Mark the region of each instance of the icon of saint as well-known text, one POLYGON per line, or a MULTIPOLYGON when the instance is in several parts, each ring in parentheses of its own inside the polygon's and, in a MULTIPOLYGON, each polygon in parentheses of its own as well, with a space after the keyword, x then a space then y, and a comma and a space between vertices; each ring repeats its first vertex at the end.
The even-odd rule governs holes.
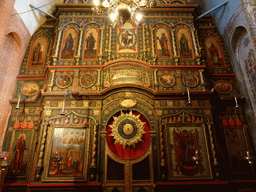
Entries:
POLYGON ((93 33, 90 33, 88 37, 86 39, 86 43, 87 55, 89 55, 93 54, 93 52, 96 41, 93 35, 93 33))
POLYGON ((41 43, 39 43, 33 48, 32 59, 32 65, 35 64, 35 65, 37 64, 41 64, 42 62, 42 53, 41 48, 42 50, 41 45, 41 43))
POLYGON ((181 35, 179 43, 180 43, 180 53, 181 57, 190 57, 191 55, 191 53, 189 47, 188 40, 184 33, 181 34, 183 35, 181 35))
POLYGON ((214 63, 212 64, 216 66, 220 66, 222 65, 222 61, 219 55, 219 52, 217 47, 212 43, 210 48, 209 49, 210 54, 212 62, 214 63))
POLYGON ((162 56, 170 56, 169 53, 168 44, 168 40, 165 33, 162 33, 162 34, 161 38, 157 37, 157 38, 159 41, 162 51, 162 56))
POLYGON ((23 161, 24 151, 29 149, 26 147, 26 143, 25 140, 26 136, 25 134, 21 134, 19 137, 19 139, 15 146, 14 151, 14 155, 12 165, 12 169, 13 173, 18 174, 20 173, 22 167, 23 161))
POLYGON ((74 42, 74 38, 73 38, 71 33, 70 32, 67 38, 66 36, 65 43, 64 47, 62 51, 64 57, 73 57, 73 52, 74 42))

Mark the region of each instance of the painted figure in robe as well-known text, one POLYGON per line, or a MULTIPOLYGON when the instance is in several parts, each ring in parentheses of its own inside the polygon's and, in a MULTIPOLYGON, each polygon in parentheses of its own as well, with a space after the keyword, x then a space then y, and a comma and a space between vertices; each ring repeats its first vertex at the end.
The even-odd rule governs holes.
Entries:
POLYGON ((23 161, 24 151, 27 150, 28 150, 26 146, 25 138, 25 134, 21 134, 18 141, 15 146, 15 152, 12 165, 12 169, 14 173, 19 173, 21 169, 23 161))
POLYGON ((68 55, 72 54, 72 50, 74 45, 74 37, 73 39, 71 32, 65 40, 65 45, 63 49, 64 55, 68 55))
POLYGON ((162 33, 162 35, 160 39, 159 38, 158 36, 157 39, 158 39, 162 49, 162 56, 169 56, 168 44, 168 40, 165 34, 166 33, 162 33))
POLYGON ((93 35, 93 33, 89 33, 91 34, 86 38, 86 44, 87 54, 93 54, 93 51, 95 44, 96 41, 93 35))
POLYGON ((32 58, 32 62, 33 64, 37 64, 38 63, 39 65, 42 59, 42 58, 41 43, 38 43, 33 49, 32 58))
POLYGON ((180 52, 181 56, 189 56, 190 54, 189 46, 188 44, 188 40, 184 33, 182 33, 180 40, 180 46, 181 54, 180 52))

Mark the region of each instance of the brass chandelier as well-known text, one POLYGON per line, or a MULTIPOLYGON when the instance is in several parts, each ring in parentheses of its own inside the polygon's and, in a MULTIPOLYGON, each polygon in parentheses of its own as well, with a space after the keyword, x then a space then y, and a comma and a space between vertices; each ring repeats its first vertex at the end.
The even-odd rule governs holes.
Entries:
POLYGON ((157 4, 156 0, 102 0, 101 5, 102 5, 101 9, 99 6, 101 0, 93 0, 94 5, 95 5, 93 9, 96 13, 109 13, 110 18, 112 21, 114 26, 116 24, 120 25, 124 24, 127 20, 131 19, 136 25, 139 25, 141 20, 143 16, 140 12, 139 10, 141 10, 151 8, 156 6, 157 4))

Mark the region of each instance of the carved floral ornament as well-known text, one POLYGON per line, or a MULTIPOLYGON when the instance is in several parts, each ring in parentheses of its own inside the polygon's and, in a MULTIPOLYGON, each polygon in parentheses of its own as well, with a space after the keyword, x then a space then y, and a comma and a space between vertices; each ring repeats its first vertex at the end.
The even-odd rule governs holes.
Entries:
POLYGON ((123 114, 125 113, 121 112, 121 115, 117 117, 114 117, 114 121, 112 125, 109 126, 112 128, 112 133, 109 135, 114 137, 115 143, 119 143, 124 146, 122 147, 124 148, 127 146, 131 146, 135 147, 135 144, 142 140, 142 137, 144 133, 146 133, 143 126, 145 123, 140 120, 140 115, 136 115, 138 116, 132 114, 132 111, 130 111, 130 113, 123 114))

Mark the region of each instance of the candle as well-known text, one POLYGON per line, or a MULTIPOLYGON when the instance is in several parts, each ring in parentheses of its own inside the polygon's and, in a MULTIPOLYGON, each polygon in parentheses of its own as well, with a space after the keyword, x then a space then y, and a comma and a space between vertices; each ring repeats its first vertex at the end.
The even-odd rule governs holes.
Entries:
POLYGON ((20 100, 21 96, 19 96, 18 101, 16 108, 17 110, 19 108, 20 100))
POLYGON ((191 103, 190 95, 189 88, 187 88, 188 98, 188 103, 191 103))
POLYGON ((246 152, 247 156, 251 156, 250 155, 249 151, 246 152))
POLYGON ((236 107, 235 105, 236 109, 238 106, 239 108, 236 96, 234 96, 236 107))

